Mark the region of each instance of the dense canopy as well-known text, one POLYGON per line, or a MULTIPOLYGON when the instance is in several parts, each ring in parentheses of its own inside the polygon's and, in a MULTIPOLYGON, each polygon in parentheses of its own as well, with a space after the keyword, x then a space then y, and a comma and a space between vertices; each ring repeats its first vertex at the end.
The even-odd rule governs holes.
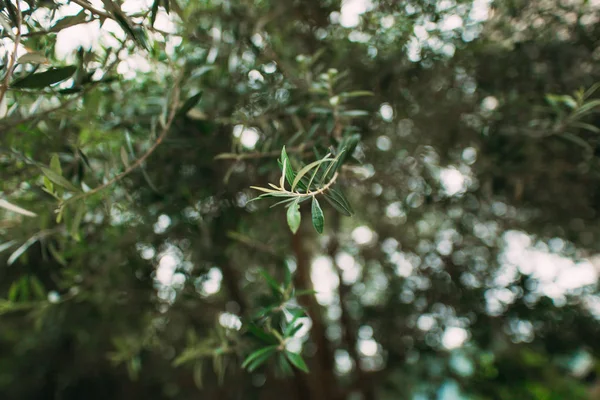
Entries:
POLYGON ((600 354, 600 295, 597 290, 600 261, 600 2, 593 0, 399 0, 0 0, 0 296, 0 398, 5 399, 399 399, 600 399, 596 376, 600 354))

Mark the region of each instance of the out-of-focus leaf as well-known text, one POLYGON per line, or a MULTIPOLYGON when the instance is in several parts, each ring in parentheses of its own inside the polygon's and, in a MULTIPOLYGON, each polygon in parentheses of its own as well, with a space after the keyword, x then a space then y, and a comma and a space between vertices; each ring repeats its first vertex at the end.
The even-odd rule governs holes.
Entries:
POLYGON ((301 355, 299 354, 286 351, 285 354, 287 358, 294 366, 302 371, 307 373, 309 372, 308 368, 301 355))
POLYGON ((593 94, 599 89, 600 89, 600 82, 597 82, 597 83, 593 85, 584 92, 583 98, 586 99, 590 97, 593 94))
POLYGON ((199 360, 194 363, 193 372, 193 377, 194 383, 198 389, 202 389, 203 385, 203 367, 202 360, 199 360))
POLYGON ((114 17, 117 22, 128 35, 139 45, 146 50, 149 50, 149 47, 147 35, 145 31, 142 27, 136 26, 132 26, 128 19, 121 11, 117 11, 112 13, 114 17))
POLYGON ((295 292, 295 296, 298 297, 306 295, 313 295, 317 293, 318 292, 316 290, 308 289, 305 290, 300 290, 295 292))
POLYGON ((5 209, 22 215, 30 217, 34 217, 38 215, 37 214, 22 208, 11 203, 3 199, 0 199, 0 208, 4 208, 5 209))
POLYGON ((51 68, 43 72, 31 74, 12 83, 10 87, 25 89, 44 88, 51 85, 65 80, 71 77, 76 72, 77 68, 76 66, 66 66, 68 67, 51 68))
POLYGON ((19 24, 20 19, 17 15, 18 11, 15 6, 12 2, 11 0, 6 0, 2 3, 4 3, 4 7, 6 10, 12 23, 14 26, 18 26, 19 24))
POLYGON ((42 299, 46 298, 46 293, 44 288, 42 284, 39 279, 35 276, 30 276, 29 278, 29 282, 33 291, 33 293, 37 299, 41 300, 42 299))
POLYGON ((585 115, 597 108, 600 110, 600 100, 593 100, 583 104, 583 105, 575 110, 574 111, 572 117, 581 117, 585 115))
POLYGON ((178 115, 181 116, 186 115, 190 110, 196 106, 202 97, 203 92, 199 92, 186 100, 178 112, 178 115))
POLYGON ((151 8, 150 21, 151 26, 153 27, 156 20, 156 18, 158 11, 159 6, 161 2, 161 0, 154 0, 154 1, 151 8))
POLYGON ((338 96, 345 98, 358 97, 370 96, 374 96, 374 93, 370 91, 355 91, 351 92, 342 93, 338 96))
POLYGON ((305 325, 302 323, 294 324, 290 323, 287 328, 283 335, 286 337, 292 337, 305 325))
POLYGON ((9 289, 8 294, 8 300, 14 302, 18 300, 19 294, 20 285, 21 281, 20 280, 12 283, 9 289))
POLYGON ((249 324, 247 327, 248 332, 249 332, 256 337, 266 343, 271 344, 276 344, 277 340, 274 336, 269 334, 265 332, 254 324, 249 324))
POLYGON ((72 221, 71 230, 71 235, 76 241, 80 241, 80 237, 79 230, 80 225, 86 210, 86 206, 84 201, 80 201, 77 206, 75 214, 72 221))
POLYGON ((52 256, 57 262, 63 266, 67 266, 67 262, 64 258, 52 243, 50 243, 46 246, 48 250, 52 256))
POLYGON ((281 287, 277 282, 268 272, 261 268, 260 273, 262 275, 265 280, 275 291, 280 292, 282 291, 281 287))
POLYGON ((11 254, 7 261, 7 265, 9 266, 13 264, 22 254, 26 252, 29 247, 35 243, 38 239, 38 237, 34 235, 30 238, 27 241, 11 254))
POLYGON ((17 243, 15 240, 13 240, 0 244, 0 253, 8 249, 13 246, 17 243))
POLYGON ((272 345, 260 349, 254 352, 247 357, 242 364, 242 368, 247 368, 249 372, 253 371, 265 362, 267 361, 270 356, 274 354, 277 350, 277 345, 272 345))
POLYGON ((279 353, 277 357, 278 364, 280 368, 284 375, 289 376, 293 374, 293 370, 290 364, 284 354, 280 353, 279 353))
POLYGON ((62 175, 62 170, 60 160, 57 154, 53 154, 51 158, 50 165, 50 169, 60 175, 62 175))
POLYGON ((599 133, 600 135, 600 128, 591 124, 580 122, 576 122, 572 123, 573 126, 595 133, 599 133))
POLYGON ((593 153, 593 149, 590 144, 580 137, 571 133, 567 132, 559 136, 578 145, 585 149, 588 153, 593 153))
POLYGON ((120 150, 120 154, 121 160, 126 169, 128 166, 129 168, 129 158, 127 153, 124 147, 121 147, 120 150))
POLYGON ((54 171, 44 167, 40 167, 43 173, 49 180, 58 185, 62 187, 71 191, 76 192, 81 191, 75 187, 72 183, 54 171))
POLYGON ((85 22, 87 17, 84 9, 76 15, 67 16, 57 21, 50 29, 51 32, 57 32, 63 29, 80 24, 85 22))
POLYGON ((346 110, 346 111, 339 112, 341 116, 352 117, 357 117, 368 116, 369 114, 369 112, 362 110, 346 110))
POLYGON ((2 27, 4 32, 10 36, 13 40, 15 39, 15 35, 12 29, 12 27, 9 21, 5 18, 3 14, 0 14, 0 24, 2 27))
POLYGON ((28 53, 18 58, 17 62, 20 64, 30 63, 33 64, 46 64, 50 61, 43 55, 38 53, 31 52, 33 53, 28 53))

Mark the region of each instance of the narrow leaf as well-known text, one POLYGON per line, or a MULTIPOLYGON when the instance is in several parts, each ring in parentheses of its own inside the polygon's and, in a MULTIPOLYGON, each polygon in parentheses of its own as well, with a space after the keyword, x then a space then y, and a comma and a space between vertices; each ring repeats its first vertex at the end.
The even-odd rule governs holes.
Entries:
POLYGON ((600 88, 600 82, 598 82, 590 87, 590 88, 586 90, 584 94, 584 98, 588 98, 589 97, 596 91, 600 88))
POLYGON ((600 108, 600 100, 593 100, 583 104, 582 106, 578 108, 573 111, 572 118, 576 117, 580 117, 588 113, 594 109, 595 108, 600 108))
POLYGON ((277 345, 272 345, 265 347, 255 351, 246 358, 242 364, 242 368, 246 368, 251 362, 262 356, 266 354, 270 354, 275 351, 276 351, 277 345))
POLYGON ((297 198, 288 208, 287 213, 287 222, 290 229, 293 234, 296 234, 300 226, 301 220, 301 214, 299 210, 299 203, 297 198))
POLYGON ((152 27, 153 27, 155 22, 158 11, 158 8, 160 4, 160 0, 154 0, 154 1, 151 8, 150 22, 152 27))
POLYGON ((281 154, 280 162, 280 166, 284 172, 288 184, 292 185, 293 182, 295 177, 295 174, 289 158, 285 149, 285 146, 283 146, 281 154), (283 168, 283 167, 285 163, 285 168, 283 168))
POLYGON ((15 240, 13 240, 0 244, 0 253, 8 249, 17 243, 15 240))
POLYGON ((559 136, 576 144, 577 144, 582 147, 587 151, 591 153, 593 153, 593 149, 590 144, 580 137, 570 133, 567 132, 559 136))
POLYGON ((265 280, 275 291, 280 292, 282 291, 281 286, 276 281, 268 272, 261 268, 260 273, 262 275, 265 280))
POLYGON ((362 110, 349 110, 345 111, 341 111, 340 115, 350 117, 355 117, 368 116, 369 114, 369 112, 362 110))
POLYGON ((305 289, 307 290, 300 290, 295 293, 295 296, 298 297, 308 295, 313 295, 317 293, 317 291, 315 290, 309 289, 305 289))
POLYGON ((49 243, 47 247, 47 248, 52 256, 57 262, 63 266, 67 266, 67 262, 62 255, 55 247, 52 243, 49 243))
POLYGON ((75 215, 72 221, 71 230, 71 234, 76 241, 80 241, 80 237, 79 230, 80 225, 86 210, 85 202, 84 201, 80 201, 76 210, 75 215))
POLYGON ((330 162, 333 160, 328 156, 330 155, 326 155, 323 159, 315 161, 307 165, 300 170, 297 174, 292 184, 292 186, 291 190, 293 191, 304 175, 306 175, 309 171, 325 162, 330 162))
POLYGON ((75 15, 67 16, 63 18, 56 22, 56 24, 51 27, 49 31, 55 32, 59 31, 68 27, 74 26, 75 25, 80 24, 86 21, 86 13, 84 9, 81 12, 75 15))
POLYGON ((120 152, 121 161, 126 168, 129 167, 129 158, 127 153, 124 147, 121 147, 120 152))
POLYGON ((44 64, 48 63, 48 59, 43 55, 38 53, 31 52, 33 53, 27 53, 20 57, 17 61, 20 64, 24 64, 28 63, 35 64, 44 64))
POLYGON ((7 261, 7 265, 9 266, 13 264, 22 254, 26 252, 28 248, 32 245, 38 240, 37 236, 33 236, 29 239, 14 252, 10 256, 7 261))
POLYGON ((11 26, 10 21, 9 21, 5 18, 3 14, 0 13, 0 24, 3 28, 3 29, 13 40, 15 39, 15 35, 11 26))
POLYGON ((315 229, 320 235, 323 232, 324 222, 324 215, 322 210, 317 199, 313 197, 311 209, 312 218, 312 222, 315 229))
POLYGON ((284 355, 280 353, 279 352, 277 360, 278 358, 280 368, 283 373, 283 374, 288 376, 293 374, 293 371, 291 366, 284 355))
POLYGON ((3 199, 0 199, 0 208, 4 208, 5 209, 22 215, 30 217, 34 217, 38 215, 37 214, 22 208, 11 203, 3 199))
POLYGON ((76 66, 66 66, 68 67, 52 68, 40 73, 36 73, 32 74, 14 82, 11 86, 15 88, 31 89, 34 88, 43 88, 65 80, 71 77, 76 72, 77 68, 76 66))
POLYGON ((273 344, 277 343, 277 340, 274 336, 270 335, 254 325, 248 325, 247 330, 253 335, 264 342, 268 343, 269 344, 273 344))
POLYGON ((269 349, 268 351, 253 360, 247 367, 247 368, 249 372, 253 372, 255 370, 269 359, 272 355, 276 353, 277 349, 269 349))
POLYGON ((284 337, 293 337, 304 325, 302 322, 298 324, 296 324, 290 323, 286 328, 285 332, 284 333, 284 337))
POLYGON ((44 299, 46 296, 45 290, 42 284, 38 278, 34 276, 30 276, 29 281, 34 294, 37 299, 44 299))
POLYGON ((57 174, 62 175, 62 172, 60 160, 57 154, 53 154, 51 158, 50 165, 50 169, 57 173, 57 174))
POLYGON ((355 91, 351 92, 342 93, 338 96, 342 97, 347 98, 355 97, 374 96, 374 93, 370 91, 355 91))
POLYGON ((185 115, 192 109, 196 106, 202 97, 203 93, 199 92, 185 101, 178 113, 179 116, 185 115))
POLYGON ((585 130, 589 130, 588 131, 600 134, 600 128, 591 124, 580 122, 573 122, 572 125, 585 130))
POLYGON ((308 368, 301 355, 299 354, 286 351, 285 354, 287 358, 294 366, 302 371, 307 373, 309 372, 308 368))
POLYGON ((265 188, 254 186, 250 186, 250 188, 264 192, 269 193, 280 193, 280 190, 277 190, 265 188))
POLYGON ((8 296, 8 300, 12 302, 14 302, 18 299, 20 284, 20 280, 12 283, 9 289, 8 296))
POLYGON ((148 45, 146 33, 143 29, 136 27, 132 27, 126 16, 119 12, 114 12, 113 15, 116 21, 127 34, 138 44, 145 49, 148 50, 148 45))
POLYGON ((62 187, 70 190, 75 192, 80 191, 72 183, 54 171, 44 167, 40 167, 43 173, 49 180, 58 185, 62 187))

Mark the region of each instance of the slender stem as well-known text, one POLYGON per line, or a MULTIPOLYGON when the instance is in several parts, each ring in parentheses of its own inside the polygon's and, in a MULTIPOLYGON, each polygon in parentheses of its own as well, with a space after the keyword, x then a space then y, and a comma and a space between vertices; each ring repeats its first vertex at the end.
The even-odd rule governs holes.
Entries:
POLYGON ((252 186, 250 187, 268 193, 284 193, 291 197, 305 198, 306 197, 313 197, 324 192, 330 188, 335 182, 339 174, 336 172, 328 183, 317 190, 311 191, 307 191, 306 193, 302 193, 289 191, 282 187, 277 188, 280 190, 273 190, 252 186))
POLYGON ((20 43, 21 39, 21 34, 22 16, 21 11, 20 4, 19 0, 17 0, 16 3, 17 32, 14 39, 14 44, 13 51, 10 57, 5 77, 0 88, 0 104, 2 104, 4 98, 9 86, 9 82, 14 72, 15 66, 17 59, 17 55, 18 47, 20 43))

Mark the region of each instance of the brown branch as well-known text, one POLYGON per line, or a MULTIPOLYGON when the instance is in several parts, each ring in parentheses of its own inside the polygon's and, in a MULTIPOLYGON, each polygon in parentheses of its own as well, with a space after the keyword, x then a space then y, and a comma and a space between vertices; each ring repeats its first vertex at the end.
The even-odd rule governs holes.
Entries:
POLYGON ((14 44, 13 51, 10 57, 5 77, 0 88, 0 104, 2 104, 4 98, 9 86, 9 82, 11 77, 12 77, 17 59, 17 55, 18 47, 20 43, 21 39, 22 21, 22 17, 20 5, 19 1, 17 0, 16 3, 17 32, 14 39, 14 44))

